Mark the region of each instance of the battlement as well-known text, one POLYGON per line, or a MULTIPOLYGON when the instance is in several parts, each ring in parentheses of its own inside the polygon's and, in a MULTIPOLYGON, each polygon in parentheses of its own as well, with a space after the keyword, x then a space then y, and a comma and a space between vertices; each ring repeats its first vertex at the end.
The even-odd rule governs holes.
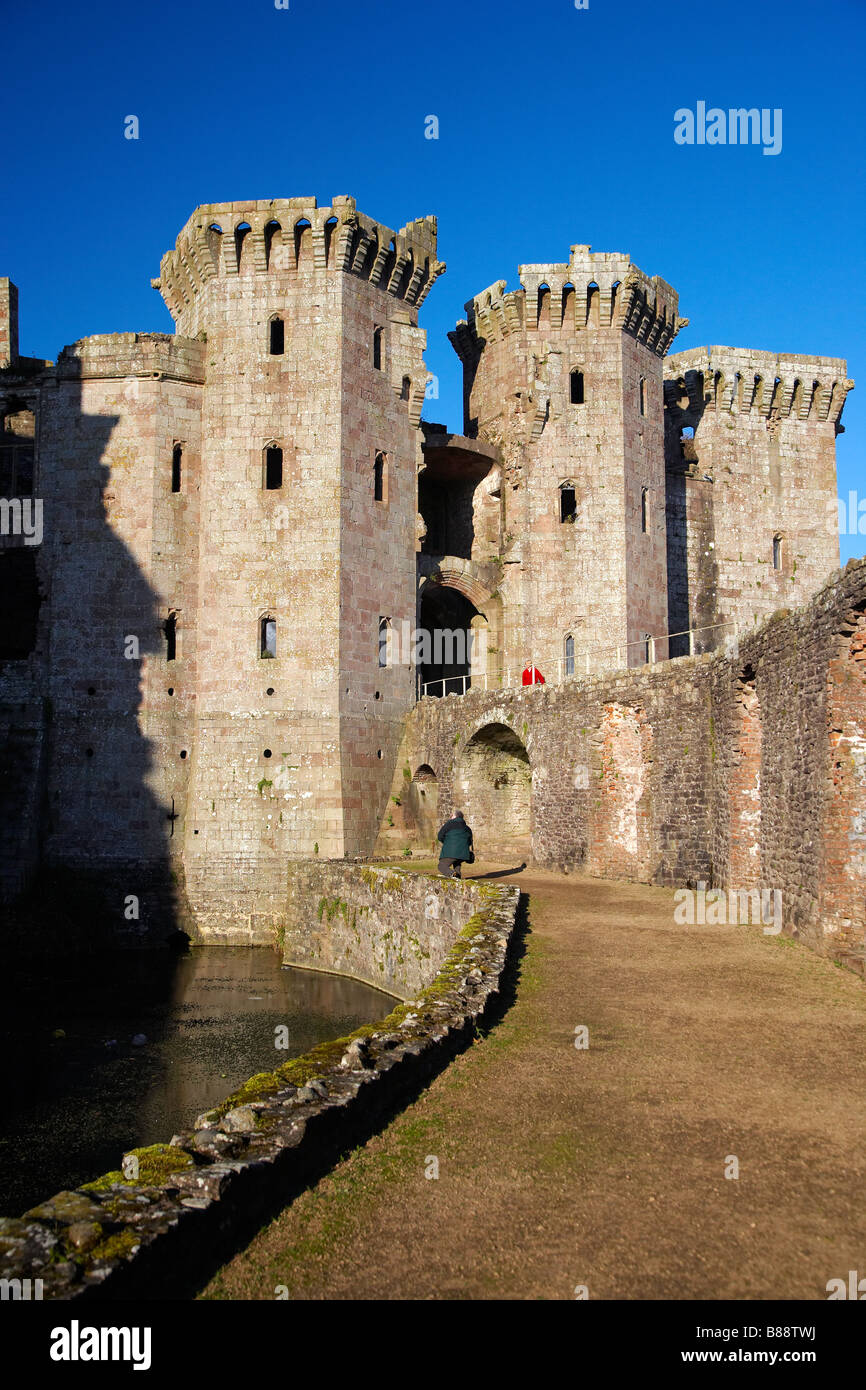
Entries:
POLYGON ((678 424, 695 426, 706 410, 746 415, 824 422, 829 420, 841 430, 839 423, 847 394, 855 385, 847 376, 847 364, 844 359, 786 354, 721 346, 711 346, 692 349, 671 356, 665 364, 664 396, 666 409, 673 413, 678 424))
POLYGON ((138 377, 181 380, 202 384, 205 378, 204 344, 199 341, 169 334, 131 332, 90 336, 65 347, 58 357, 56 372, 61 379, 100 379, 138 377))
POLYGON ((662 358, 678 332, 689 320, 678 317, 678 293, 659 276, 650 278, 632 264, 627 253, 592 253, 590 246, 574 245, 568 263, 537 263, 518 266, 522 290, 506 292, 506 281, 498 281, 466 303, 467 319, 461 319, 449 337, 461 360, 469 362, 477 358, 485 342, 497 341, 508 335, 523 332, 563 332, 573 334, 604 328, 621 331, 641 342, 662 358))
POLYGON ((250 270, 257 275, 337 271, 361 277, 417 310, 446 266, 437 259, 437 219, 433 216, 417 219, 396 232, 358 211, 353 197, 337 196, 330 206, 319 208, 315 198, 307 197, 200 205, 179 233, 174 249, 162 257, 159 276, 150 283, 159 290, 176 322, 212 278, 229 278, 250 270))

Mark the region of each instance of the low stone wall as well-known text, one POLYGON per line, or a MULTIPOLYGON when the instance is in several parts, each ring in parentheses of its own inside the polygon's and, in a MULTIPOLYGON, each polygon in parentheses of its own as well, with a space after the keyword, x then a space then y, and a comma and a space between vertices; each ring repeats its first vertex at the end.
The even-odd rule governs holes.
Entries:
POLYGON ((433 878, 406 870, 332 862, 294 864, 290 868, 285 925, 279 934, 284 963, 351 976, 405 999, 429 985, 465 923, 467 909, 480 912, 490 899, 491 887, 484 882, 433 878))
MULTIPOLYGON (((0 1220, 0 1278, 39 1281, 44 1299, 157 1299, 189 1297, 260 1225, 326 1171, 350 1147, 365 1141, 395 1110, 417 1094, 453 1056, 473 1040, 479 1023, 495 1015, 519 900, 518 888, 488 885, 442 885, 420 878, 417 893, 432 892, 440 903, 462 903, 464 924, 439 970, 416 998, 399 1005, 387 1018, 256 1077, 168 1144, 136 1150, 123 1158, 125 1171, 111 1172, 73 1192, 62 1192, 19 1218, 0 1220)), ((379 886, 365 885, 373 895, 388 895, 387 876, 379 886)), ((455 921, 458 907, 429 921, 455 921)), ((329 882, 328 871, 315 886, 329 882)))

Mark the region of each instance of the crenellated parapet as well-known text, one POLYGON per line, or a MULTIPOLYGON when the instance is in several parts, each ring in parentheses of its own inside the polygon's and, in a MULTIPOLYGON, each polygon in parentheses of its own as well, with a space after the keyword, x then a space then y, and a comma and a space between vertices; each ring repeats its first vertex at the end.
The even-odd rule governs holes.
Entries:
POLYGON ((841 431, 840 419, 847 394, 855 385, 848 377, 845 359, 811 356, 798 356, 722 346, 695 348, 672 356, 665 363, 664 405, 676 427, 696 427, 706 411, 765 417, 767 421, 792 418, 803 421, 832 422, 841 431))
POLYGON ((679 330, 689 322, 677 316, 678 294, 659 276, 650 278, 632 264, 629 257, 620 253, 592 253, 590 246, 573 245, 569 262, 529 264, 518 267, 522 290, 507 293, 504 280, 497 282, 466 303, 467 319, 459 321, 449 338, 462 361, 469 362, 476 358, 484 343, 499 341, 511 334, 530 332, 578 334, 599 329, 616 329, 631 336, 662 358, 679 330))
POLYGON ((159 277, 150 282, 161 293, 175 321, 179 320, 210 280, 248 273, 264 277, 273 274, 293 276, 310 271, 347 273, 365 279, 417 310, 435 281, 446 268, 437 258, 437 218, 430 216, 413 221, 396 232, 358 212, 354 198, 339 195, 328 207, 319 208, 316 199, 307 197, 203 205, 197 208, 177 237, 175 248, 162 257, 159 277))

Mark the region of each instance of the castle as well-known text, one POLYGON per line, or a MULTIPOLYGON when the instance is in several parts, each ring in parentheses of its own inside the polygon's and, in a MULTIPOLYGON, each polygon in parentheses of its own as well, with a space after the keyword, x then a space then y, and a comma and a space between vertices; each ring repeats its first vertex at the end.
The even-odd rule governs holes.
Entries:
POLYGON ((844 360, 714 346, 670 354, 682 326, 675 289, 622 256, 574 245, 567 263, 522 265, 516 292, 500 280, 474 297, 450 337, 464 370, 464 435, 420 421, 428 380, 419 310, 439 275, 436 218, 420 218, 396 232, 362 214, 347 196, 325 208, 306 198, 204 205, 195 210, 153 280, 174 318, 177 332, 90 336, 64 349, 55 364, 18 355, 16 286, 0 278, 0 496, 7 500, 0 546, 0 744, 7 773, 0 864, 8 898, 33 865, 109 866, 122 887, 161 865, 155 897, 198 883, 235 890, 245 873, 280 893, 280 866, 292 858, 370 855, 387 813, 407 719, 420 694, 459 689, 454 676, 493 691, 511 685, 530 662, 552 683, 715 650, 772 614, 807 602, 839 564, 834 443, 850 382, 844 360), (485 633, 486 665, 431 655, 421 670, 391 656, 387 638, 403 625, 485 633), (39 546, 15 524, 14 499, 40 501, 45 531, 39 546))

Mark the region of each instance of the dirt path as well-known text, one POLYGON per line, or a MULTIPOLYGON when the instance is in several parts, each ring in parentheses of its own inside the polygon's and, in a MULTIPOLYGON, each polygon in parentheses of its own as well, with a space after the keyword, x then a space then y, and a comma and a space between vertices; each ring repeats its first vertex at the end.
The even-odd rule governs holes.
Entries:
POLYGON ((279 1284, 295 1299, 418 1298, 573 1298, 579 1284, 595 1299, 826 1298, 826 1281, 855 1269, 866 1275, 866 1213, 863 1202, 866 1059, 866 989, 862 981, 785 938, 764 936, 759 927, 681 927, 673 922, 673 895, 667 890, 530 871, 513 878, 529 896, 530 925, 515 1003, 491 1034, 454 1062, 397 1120, 284 1212, 212 1281, 205 1298, 272 1299, 279 1284), (589 1028, 589 1049, 575 1049, 575 1027, 589 1028), (425 1178, 428 1155, 438 1158, 439 1180, 425 1178), (729 1154, 739 1161, 739 1179, 724 1177, 729 1154))

